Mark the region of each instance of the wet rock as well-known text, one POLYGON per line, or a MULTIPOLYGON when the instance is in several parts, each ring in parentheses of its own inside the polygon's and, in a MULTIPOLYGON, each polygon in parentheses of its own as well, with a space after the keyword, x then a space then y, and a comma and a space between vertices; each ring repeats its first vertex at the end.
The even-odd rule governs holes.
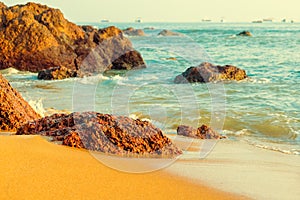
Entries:
MULTIPOLYGON (((128 38, 124 37, 122 31, 115 27, 110 27, 98 30, 90 26, 78 26, 66 20, 60 10, 34 3, 28 3, 25 5, 19 5, 8 7, 1 4, 0 15, 0 69, 5 69, 11 67, 24 71, 37 72, 57 66, 64 66, 66 69, 80 71, 76 74, 88 75, 105 71, 112 63, 112 62, 128 52, 134 51, 131 43, 128 38)), ((137 66, 133 65, 125 69, 133 69, 137 66)), ((139 63, 144 61, 139 56, 139 63)), ((136 62, 138 61, 131 61, 128 65, 136 62)))
POLYGON ((182 153, 177 147, 173 145, 170 139, 163 135, 162 131, 154 126, 150 122, 138 120, 134 120, 130 118, 121 116, 115 116, 107 114, 102 114, 94 112, 83 112, 85 113, 60 114, 56 114, 26 124, 20 128, 17 132, 18 135, 23 135, 36 134, 44 136, 48 136, 52 137, 54 141, 62 141, 63 144, 68 146, 114 154, 140 154, 161 155, 173 157, 182 153))
POLYGON ((21 125, 29 121, 38 119, 40 117, 22 97, 19 92, 12 88, 8 81, 0 74, 0 131, 4 131, 13 132, 17 130, 21 125))
POLYGON ((67 78, 76 77, 77 75, 77 74, 76 70, 72 70, 65 67, 59 66, 57 67, 55 67, 43 70, 38 73, 38 79, 47 80, 59 80, 67 78))
POLYGON ((221 66, 210 64, 212 63, 205 62, 203 63, 202 63, 198 66, 189 68, 184 72, 180 75, 177 76, 174 81, 176 83, 191 83, 198 82, 203 83, 216 81, 233 80, 239 81, 244 79, 248 77, 247 76, 245 70, 243 70, 234 66, 230 65, 221 66))
POLYGON ((182 34, 175 32, 173 32, 169 30, 164 30, 162 31, 157 35, 162 36, 182 36, 182 34))
POLYGON ((193 138, 202 139, 224 139, 228 137, 224 136, 223 136, 218 133, 208 126, 207 125, 203 125, 200 127, 196 129, 192 127, 184 125, 180 125, 177 129, 177 134, 180 135, 193 138))
POLYGON ((123 29, 123 33, 129 36, 146 36, 145 32, 141 29, 135 29, 132 27, 130 27, 128 28, 124 30, 123 29))
POLYGON ((119 70, 129 70, 133 68, 130 66, 135 66, 134 70, 135 69, 139 69, 147 67, 146 66, 144 62, 140 53, 136 51, 130 51, 120 56, 120 57, 113 61, 110 69, 119 70))
POLYGON ((253 35, 248 31, 243 31, 238 34, 236 35, 239 36, 246 36, 250 37, 253 35))

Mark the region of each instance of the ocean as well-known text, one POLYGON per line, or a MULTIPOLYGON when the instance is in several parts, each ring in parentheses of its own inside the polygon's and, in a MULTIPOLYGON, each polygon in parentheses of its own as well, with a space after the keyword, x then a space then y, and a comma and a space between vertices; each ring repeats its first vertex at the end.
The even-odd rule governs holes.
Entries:
POLYGON ((215 129, 225 135, 231 140, 244 141, 258 147, 277 151, 288 154, 300 155, 300 37, 300 23, 264 23, 260 24, 244 23, 88 23, 94 26, 101 28, 113 25, 123 29, 131 27, 144 29, 147 36, 141 37, 129 37, 134 46, 142 55, 147 64, 147 69, 128 71, 113 71, 80 79, 70 79, 55 81, 45 81, 37 80, 37 74, 9 69, 0 71, 10 82, 37 111, 44 115, 51 111, 62 110, 70 112, 75 111, 94 110, 98 112, 129 116, 135 118, 149 120, 168 134, 175 135, 177 126, 183 124, 198 127, 204 124, 210 125, 215 129), (207 61, 219 65, 230 64, 244 69, 249 77, 245 80, 237 82, 212 83, 204 84, 173 84, 174 78, 191 66, 195 66, 207 61), (181 36, 169 37, 158 36, 159 32, 165 29, 183 34, 181 36), (235 35, 244 30, 250 31, 254 37, 239 37, 235 35))

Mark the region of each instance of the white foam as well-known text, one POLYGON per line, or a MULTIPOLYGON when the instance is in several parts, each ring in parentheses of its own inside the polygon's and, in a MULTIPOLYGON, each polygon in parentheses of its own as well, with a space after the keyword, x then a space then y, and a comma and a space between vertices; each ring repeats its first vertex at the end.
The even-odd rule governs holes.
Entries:
POLYGON ((40 99, 36 100, 29 100, 28 102, 31 107, 41 116, 44 117, 46 112, 45 108, 44 110, 43 101, 41 97, 40 99))

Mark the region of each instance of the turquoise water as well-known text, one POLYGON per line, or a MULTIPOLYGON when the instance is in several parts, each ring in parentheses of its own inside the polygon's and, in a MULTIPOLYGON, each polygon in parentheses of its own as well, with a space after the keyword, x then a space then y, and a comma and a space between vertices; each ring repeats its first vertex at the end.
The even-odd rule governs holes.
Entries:
POLYGON ((270 146, 279 146, 295 152, 300 152, 300 34, 300 24, 280 23, 247 24, 243 23, 125 23, 118 24, 105 23, 101 24, 92 24, 98 28, 114 25, 122 29, 131 26, 137 28, 153 27, 154 30, 145 30, 147 37, 130 37, 135 48, 141 52, 147 64, 147 69, 125 72, 112 72, 82 79, 71 79, 59 81, 40 81, 36 79, 36 74, 19 72, 12 70, 1 71, 28 101, 32 101, 42 113, 51 108, 58 110, 94 110, 101 112, 127 115, 150 120, 169 134, 176 133, 176 127, 181 124, 188 124, 196 127, 204 123, 210 124, 216 129, 236 140, 245 140, 259 144, 266 144, 270 146), (220 65, 231 64, 246 70, 249 78, 245 81, 220 83, 177 85, 173 83, 174 78, 188 67, 197 65, 204 61, 208 61, 220 65), (158 37, 157 35, 162 29, 166 29, 182 33, 182 37, 158 37), (245 30, 250 31, 254 37, 236 37, 235 34, 245 30), (178 60, 167 60, 171 57, 176 57, 178 60), (81 106, 82 102, 87 105, 81 106))

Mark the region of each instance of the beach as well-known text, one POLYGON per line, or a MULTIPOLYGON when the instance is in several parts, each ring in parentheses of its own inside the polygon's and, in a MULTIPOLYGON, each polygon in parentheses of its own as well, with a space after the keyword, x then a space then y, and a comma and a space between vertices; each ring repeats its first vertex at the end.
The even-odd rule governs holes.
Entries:
POLYGON ((0 136, 0 175, 1 179, 0 186, 1 190, 0 195, 0 199, 101 199, 200 199, 247 199, 247 198, 218 190, 207 186, 199 181, 195 181, 175 175, 170 174, 167 170, 141 174, 133 174, 120 172, 107 167, 102 164, 92 156, 87 151, 75 149, 50 143, 38 136, 0 136))
MULTIPOLYGON (((300 160, 298 156, 284 154, 264 149, 260 149, 244 143, 229 141, 220 141, 206 159, 199 159, 195 156, 185 154, 176 161, 163 169, 146 173, 128 173, 119 171, 106 166, 87 151, 72 148, 50 143, 39 136, 1 136, 0 143, 1 161, 0 170, 1 179, 0 186, 1 190, 0 199, 19 199, 24 196, 28 199, 141 199, 219 199, 296 199, 299 195, 300 173, 299 175, 300 160)), ((201 145, 202 141, 192 143, 191 148, 201 145)))
POLYGON ((114 22, 107 20, 97 22, 95 18, 89 18, 87 23, 69 21, 61 10, 36 3, 10 6, 0 3, 0 199, 186 199, 221 199, 300 200, 300 83, 300 27, 298 22, 270 21, 261 23, 212 21, 208 19, 201 22, 142 22, 141 18, 135 22, 114 22))

